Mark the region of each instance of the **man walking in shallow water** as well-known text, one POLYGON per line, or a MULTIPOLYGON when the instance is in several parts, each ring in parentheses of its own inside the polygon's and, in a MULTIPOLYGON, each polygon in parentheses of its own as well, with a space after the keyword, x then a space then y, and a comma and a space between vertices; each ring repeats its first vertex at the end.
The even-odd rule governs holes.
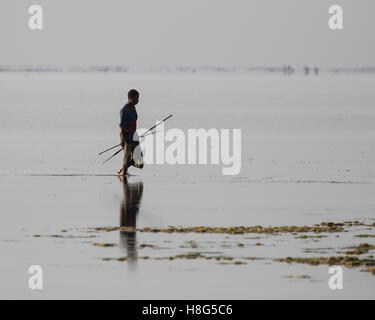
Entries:
POLYGON ((137 121, 138 115, 135 107, 139 101, 139 93, 136 89, 131 89, 128 93, 128 101, 125 105, 120 111, 120 137, 121 145, 123 149, 124 153, 123 166, 118 172, 119 175, 127 175, 127 171, 130 166, 133 166, 142 170, 143 166, 142 152, 139 152, 140 159, 140 163, 134 161, 134 153, 135 149, 139 146, 139 141, 134 141, 134 135, 136 132, 137 121))

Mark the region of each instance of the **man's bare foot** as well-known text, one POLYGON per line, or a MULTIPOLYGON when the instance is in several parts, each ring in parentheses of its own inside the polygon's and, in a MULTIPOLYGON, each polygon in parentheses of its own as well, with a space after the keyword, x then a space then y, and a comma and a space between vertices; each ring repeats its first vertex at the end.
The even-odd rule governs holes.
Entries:
POLYGON ((126 171, 124 172, 123 168, 118 171, 117 172, 118 175, 125 176, 127 175, 127 172, 126 171))

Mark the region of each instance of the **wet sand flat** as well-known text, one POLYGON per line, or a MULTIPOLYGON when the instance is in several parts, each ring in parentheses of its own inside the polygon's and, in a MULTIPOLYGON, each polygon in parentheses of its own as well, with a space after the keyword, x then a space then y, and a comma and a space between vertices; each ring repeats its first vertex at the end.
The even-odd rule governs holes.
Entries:
MULTIPOLYGON (((308 78, 276 75, 226 74, 39 73, 0 73, 0 141, 1 151, 0 174, 0 261, 0 298, 210 298, 244 299, 251 298, 374 298, 375 276, 370 272, 362 272, 366 266, 344 266, 344 290, 328 289, 328 264, 295 263, 295 258, 354 256, 343 252, 364 243, 374 245, 374 216, 375 110, 374 77, 367 75, 324 75, 308 78), (98 152, 118 142, 118 113, 129 87, 137 87, 142 94, 139 108, 139 127, 147 128, 170 113, 175 114, 165 128, 242 128, 242 166, 240 174, 235 176, 221 176, 221 165, 148 165, 141 171, 133 168, 126 185, 113 175, 121 165, 121 155, 102 166, 98 152), (244 234, 136 232, 125 229, 108 232, 92 229, 97 227, 176 228, 196 227, 227 228, 234 226, 311 226, 329 221, 337 223, 358 221, 361 225, 354 224, 339 232, 248 233, 244 234), (27 286, 29 265, 43 266, 45 289, 33 292, 27 286), (291 257, 290 263, 276 260, 291 257)), ((374 254, 372 247, 368 252, 353 255, 361 260, 374 254)))

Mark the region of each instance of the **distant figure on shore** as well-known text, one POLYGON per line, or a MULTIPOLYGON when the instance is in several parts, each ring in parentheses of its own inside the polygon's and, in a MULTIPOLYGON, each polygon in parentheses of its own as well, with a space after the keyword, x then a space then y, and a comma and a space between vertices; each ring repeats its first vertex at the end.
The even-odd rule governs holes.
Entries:
POLYGON ((137 260, 137 255, 136 230, 136 222, 142 198, 143 192, 143 183, 141 182, 129 184, 125 176, 121 176, 120 181, 122 182, 123 190, 123 200, 120 206, 120 227, 129 227, 135 230, 124 231, 120 231, 120 246, 126 250, 127 260, 130 264, 136 260, 137 260))
POLYGON ((309 75, 310 69, 306 64, 304 67, 304 73, 305 75, 309 75))
POLYGON ((126 177, 128 168, 131 166, 141 169, 143 168, 143 163, 142 152, 137 153, 137 163, 134 158, 134 153, 137 147, 139 147, 139 141, 134 141, 134 135, 136 132, 138 115, 135 107, 139 101, 139 92, 132 88, 128 93, 128 101, 125 105, 120 111, 120 142, 124 152, 123 167, 117 173, 126 177))
POLYGON ((293 68, 289 65, 283 65, 282 71, 284 75, 290 75, 294 73, 294 68, 293 68))
POLYGON ((285 76, 287 72, 287 68, 286 65, 284 65, 283 64, 282 71, 285 76))
POLYGON ((319 74, 319 70, 318 67, 315 67, 314 70, 314 74, 317 75, 319 74))

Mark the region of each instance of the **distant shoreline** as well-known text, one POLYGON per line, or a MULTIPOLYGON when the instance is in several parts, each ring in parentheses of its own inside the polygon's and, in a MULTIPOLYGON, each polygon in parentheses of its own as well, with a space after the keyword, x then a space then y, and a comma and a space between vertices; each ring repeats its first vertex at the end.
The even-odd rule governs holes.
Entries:
MULTIPOLYGON (((65 72, 100 73, 112 72, 125 73, 204 73, 283 73, 283 66, 273 67, 210 67, 206 66, 190 67, 159 66, 155 67, 140 67, 118 66, 102 66, 80 67, 62 67, 40 66, 0 66, 0 72, 65 72)), ((375 74, 375 67, 337 67, 335 68, 319 68, 319 71, 325 73, 348 73, 375 74)), ((299 73, 303 73, 303 67, 294 69, 299 73)))

